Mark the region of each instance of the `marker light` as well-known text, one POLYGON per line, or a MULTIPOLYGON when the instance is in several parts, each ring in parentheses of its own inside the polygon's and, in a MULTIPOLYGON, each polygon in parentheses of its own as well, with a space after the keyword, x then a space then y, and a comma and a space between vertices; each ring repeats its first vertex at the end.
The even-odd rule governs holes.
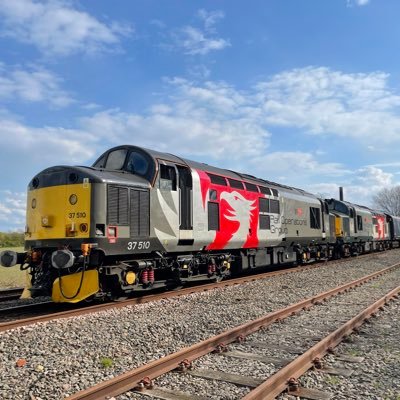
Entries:
POLYGON ((75 205, 77 203, 78 199, 76 194, 71 194, 69 198, 69 201, 71 205, 75 205))

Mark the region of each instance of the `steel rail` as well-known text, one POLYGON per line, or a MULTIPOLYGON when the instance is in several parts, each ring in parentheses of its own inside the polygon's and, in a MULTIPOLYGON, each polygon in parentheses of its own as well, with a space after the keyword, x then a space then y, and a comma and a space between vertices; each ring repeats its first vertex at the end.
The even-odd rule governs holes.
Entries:
MULTIPOLYGON (((211 290, 217 288, 227 287, 276 276, 305 271, 311 269, 322 267, 325 264, 310 264, 305 266, 289 268, 282 270, 250 275, 225 281, 212 283, 171 291, 151 295, 149 294, 139 297, 121 301, 93 305, 82 308, 59 312, 27 318, 0 323, 0 332, 25 326, 40 322, 46 322, 57 319, 62 319, 76 316, 80 316, 117 308, 121 308, 146 303, 163 299, 179 297, 185 295, 211 290)), ((0 315, 1 317, 1 308, 0 315)))
POLYGON ((7 317, 7 315, 12 314, 22 313, 26 312, 33 311, 36 309, 40 309, 41 307, 54 305, 55 303, 51 301, 44 301, 40 302, 24 304, 20 304, 10 307, 4 308, 0 308, 0 318, 7 317))
POLYGON ((130 390, 139 385, 142 380, 147 379, 152 379, 178 368, 184 360, 190 362, 204 355, 215 351, 219 346, 229 344, 257 331, 261 328, 283 319, 303 310, 307 309, 337 294, 342 293, 400 267, 400 262, 391 266, 330 290, 291 305, 285 308, 270 313, 257 319, 236 327, 179 351, 129 371, 116 377, 74 394, 66 398, 69 400, 104 400, 110 397, 119 395, 130 390))
MULTIPOLYGON (((243 400, 272 400, 287 388, 289 379, 293 378, 297 378, 304 374, 307 370, 314 366, 314 362, 316 358, 321 358, 339 344, 344 338, 348 336, 356 329, 367 319, 378 310, 394 298, 397 298, 400 291, 400 285, 388 293, 330 334, 300 356, 284 367, 265 381, 264 383, 253 390, 244 397, 243 400)), ((296 396, 296 390, 289 393, 296 396)))

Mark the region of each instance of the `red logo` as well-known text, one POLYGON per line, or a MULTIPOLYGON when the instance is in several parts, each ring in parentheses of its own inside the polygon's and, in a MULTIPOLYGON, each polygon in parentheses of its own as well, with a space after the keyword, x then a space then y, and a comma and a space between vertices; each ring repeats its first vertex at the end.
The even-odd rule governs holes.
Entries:
POLYGON ((295 215, 302 216, 303 214, 303 210, 301 208, 297 208, 295 212, 297 214, 295 215))

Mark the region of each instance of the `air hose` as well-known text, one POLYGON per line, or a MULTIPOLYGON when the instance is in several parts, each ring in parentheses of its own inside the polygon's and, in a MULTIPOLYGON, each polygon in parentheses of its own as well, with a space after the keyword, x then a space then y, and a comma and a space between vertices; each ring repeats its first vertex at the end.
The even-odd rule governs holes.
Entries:
POLYGON ((61 272, 59 268, 58 270, 59 274, 59 286, 60 292, 63 297, 68 300, 71 300, 77 297, 81 290, 83 282, 84 276, 86 269, 86 260, 84 260, 83 267, 81 274, 81 277, 79 286, 76 292, 73 296, 66 296, 63 291, 62 286, 62 282, 61 272))

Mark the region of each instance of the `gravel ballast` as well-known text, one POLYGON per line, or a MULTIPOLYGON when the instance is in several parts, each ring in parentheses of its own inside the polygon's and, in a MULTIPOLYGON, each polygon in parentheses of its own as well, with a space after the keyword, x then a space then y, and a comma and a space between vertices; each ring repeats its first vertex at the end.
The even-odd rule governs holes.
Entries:
MULTIPOLYGON (((364 324, 358 334, 353 334, 335 349, 335 355, 329 355, 324 358, 324 366, 338 368, 347 368, 354 371, 350 377, 326 375, 316 371, 310 371, 299 379, 302 386, 333 393, 336 400, 358 399, 375 400, 379 399, 388 400, 400 400, 400 343, 399 339, 400 325, 400 300, 398 299, 386 306, 384 310, 379 312, 376 318, 372 319, 370 324, 364 324), (361 363, 345 363, 338 359, 341 355, 365 358, 361 363)), ((283 395, 280 399, 296 399, 292 396, 283 395)))
POLYGON ((90 315, 34 325, 0 334, 0 399, 59 399, 145 363, 263 315, 267 313, 383 268, 399 261, 400 249, 377 254, 367 258, 354 258, 342 263, 328 263, 320 268, 266 279, 237 286, 189 295, 121 309, 110 310, 90 315), (25 358, 26 366, 16 367, 16 361, 25 358))
MULTIPOLYGON (((230 351, 237 351, 290 361, 295 359, 298 353, 304 352, 313 346, 315 341, 320 340, 356 315, 369 305, 380 298, 394 288, 395 282, 400 282, 400 270, 396 270, 343 294, 336 296, 321 304, 313 307, 310 310, 285 319, 280 323, 272 325, 247 337, 246 341, 241 344, 232 343, 228 346, 230 351)), ((226 383, 222 386, 218 381, 204 379, 192 384, 192 377, 173 372, 155 380, 155 384, 160 387, 183 391, 191 395, 198 395, 213 400, 224 400, 241 398, 249 392, 249 388, 226 383)), ((213 371, 229 372, 244 377, 260 378, 264 381, 274 373, 278 371, 279 367, 273 364, 211 354, 197 360, 194 364, 195 370, 200 370, 204 369, 213 371)), ((127 393, 118 397, 118 400, 135 399, 143 399, 147 397, 134 393, 127 393)), ((315 385, 309 387, 321 389, 321 385, 315 385)), ((328 382, 336 382, 335 378, 331 378, 328 382)), ((336 394, 334 387, 329 390, 336 394)))

